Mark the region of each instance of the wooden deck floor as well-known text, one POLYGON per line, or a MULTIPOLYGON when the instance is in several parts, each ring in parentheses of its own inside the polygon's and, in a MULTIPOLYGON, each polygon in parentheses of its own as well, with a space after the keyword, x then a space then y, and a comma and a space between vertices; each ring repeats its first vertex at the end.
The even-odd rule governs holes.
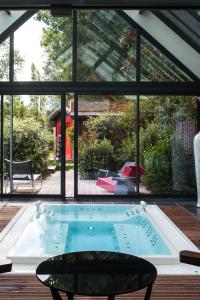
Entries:
MULTIPOLYGON (((200 300, 200 276, 158 276, 154 286, 151 300, 200 300)), ((30 300, 48 300, 52 299, 48 288, 44 287, 35 277, 31 275, 16 276, 0 275, 0 300, 21 300, 25 299, 30 300)), ((163 210, 182 231, 200 248, 200 220, 196 218, 185 209, 181 207, 176 207, 161 207, 163 210)), ((19 209, 19 207, 11 206, 4 207, 0 207, 0 229, 1 231, 4 227, 19 209)), ((116 297, 116 299, 123 300, 139 300, 144 299, 144 291, 139 291, 139 292, 116 297)), ((83 297, 77 296, 76 299, 92 300, 92 297, 83 297)), ((103 297, 97 297, 94 299, 106 299, 103 297)))
MULTIPOLYGON (((34 194, 45 195, 43 194, 52 195, 59 195, 61 191, 61 172, 59 171, 54 172, 56 173, 51 174, 44 179, 43 178, 42 187, 40 190, 40 184, 38 184, 38 186, 35 191, 33 189, 31 184, 19 186, 18 189, 14 192, 17 194, 21 193, 34 194)), ((80 176, 78 176, 78 193, 81 195, 111 195, 114 193, 111 193, 100 187, 96 185, 96 180, 86 180, 80 179, 80 176)), ((74 196, 74 171, 70 170, 65 172, 66 181, 65 184, 65 191, 66 197, 73 198, 74 196)), ((149 194, 150 192, 144 186, 140 185, 140 192, 144 194, 149 194)), ((8 186, 5 191, 5 185, 4 188, 5 193, 9 193, 9 186, 8 186)))

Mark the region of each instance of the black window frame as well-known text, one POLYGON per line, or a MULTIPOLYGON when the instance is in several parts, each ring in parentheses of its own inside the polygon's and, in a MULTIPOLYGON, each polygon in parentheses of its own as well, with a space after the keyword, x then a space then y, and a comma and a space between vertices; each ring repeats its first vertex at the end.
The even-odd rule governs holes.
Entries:
MULTIPOLYGON (((0 94, 2 100, 2 95, 43 95, 54 94, 61 95, 61 110, 63 126, 62 131, 62 163, 61 196, 62 200, 66 199, 65 192, 65 143, 64 111, 65 105, 66 93, 73 93, 75 101, 75 139, 74 144, 75 162, 74 166, 75 170, 74 175, 75 184, 74 189, 74 197, 78 199, 84 198, 111 199, 117 199, 121 200, 125 198, 132 200, 140 198, 180 198, 188 198, 195 197, 195 195, 177 195, 169 194, 149 195, 139 194, 127 196, 105 195, 78 195, 77 186, 78 175, 77 171, 78 167, 78 146, 77 137, 78 131, 77 126, 78 100, 78 96, 82 94, 95 95, 109 94, 116 95, 135 95, 138 100, 137 112, 139 109, 139 95, 188 95, 192 96, 200 95, 200 79, 198 78, 163 47, 128 16, 124 12, 120 11, 118 13, 127 19, 132 24, 137 27, 138 32, 137 37, 136 59, 137 61, 136 82, 83 82, 77 81, 77 16, 76 9, 73 9, 73 37, 72 35, 73 46, 72 71, 72 82, 17 82, 13 81, 14 63, 13 55, 14 51, 13 35, 15 30, 19 27, 19 23, 12 27, 11 31, 4 35, 4 39, 9 35, 11 40, 10 47, 10 69, 9 82, 0 82, 0 94), (170 59, 191 77, 193 78, 194 82, 140 82, 140 47, 141 35, 145 36, 146 38, 166 55, 170 59)), ((53 199, 58 198, 58 195, 38 195, 22 194, 16 195, 4 194, 1 188, 1 196, 7 198, 30 198, 46 198, 53 199)), ((39 1, 35 1, 35 5, 28 8, 41 9, 49 9, 49 6, 42 6, 36 5, 39 1)), ((197 112, 198 120, 198 131, 200 128, 200 106, 198 101, 198 108, 197 112)), ((2 172, 3 154, 1 151, 1 170, 2 172)), ((138 116, 137 130, 139 133, 139 114, 138 116)), ((137 160, 139 163, 139 149, 137 149, 137 160)), ((12 10, 20 7, 13 4, 12 10)), ((82 8, 88 9, 87 4, 82 8)), ((191 2, 189 8, 194 7, 191 2)), ((148 8, 154 7, 153 3, 148 8)), ((1 4, 0 9, 5 9, 1 4)), ((95 9, 99 6, 91 6, 95 9)), ((0 125, 3 126, 3 118, 0 125)), ((138 2, 142 8, 141 1, 138 2)), ((1 150, 3 141, 1 139, 1 150)), ((21 4, 26 1, 20 1, 21 4)), ((137 138, 139 142, 139 134, 137 138)), ((136 3, 134 8, 137 8, 136 3)), ((27 9, 27 6, 22 7, 27 9)), ((108 8, 113 9, 113 6, 108 8)), ((101 9, 105 7, 100 6, 101 9)), ((49 3, 51 1, 45 1, 49 3)))

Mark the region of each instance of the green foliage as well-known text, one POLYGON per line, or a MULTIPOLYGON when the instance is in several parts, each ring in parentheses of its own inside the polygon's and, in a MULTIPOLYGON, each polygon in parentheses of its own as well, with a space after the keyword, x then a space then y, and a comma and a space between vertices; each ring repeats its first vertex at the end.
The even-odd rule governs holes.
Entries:
POLYGON ((85 123, 85 125, 88 131, 89 135, 92 140, 96 140, 101 141, 105 139, 110 141, 114 149, 115 150, 119 149, 119 146, 123 140, 127 135, 127 132, 123 125, 120 121, 120 118, 117 116, 109 114, 105 114, 97 117, 92 117, 88 119, 85 123))
MULTIPOLYGON (((14 118, 13 123, 13 160, 17 161, 20 160, 32 160, 33 168, 34 173, 39 173, 46 174, 47 172, 49 151, 53 148, 53 137, 50 131, 46 128, 39 122, 32 118, 24 118, 22 119, 14 118)), ((4 124, 4 138, 5 148, 9 149, 9 123, 7 119, 4 124)), ((9 151, 4 151, 7 153, 9 151)))
MULTIPOLYGON (((8 39, 4 41, 4 42, 0 44, 0 80, 9 80, 9 41, 8 39)), ((24 60, 20 53, 17 49, 15 49, 14 54, 15 70, 15 74, 19 72, 23 66, 24 60)))
POLYGON ((157 144, 157 142, 159 138, 159 126, 157 123, 151 122, 147 128, 143 128, 143 126, 140 130, 140 145, 141 161, 143 164, 143 156, 145 152, 145 150, 151 146, 151 147, 157 144))
POLYGON ((134 133, 133 135, 123 140, 122 141, 122 142, 119 149, 118 150, 118 157, 117 155, 118 161, 118 168, 120 168, 125 162, 130 161, 136 161, 136 136, 134 133))
POLYGON ((89 144, 82 142, 81 145, 79 152, 79 171, 82 178, 87 179, 91 178, 92 175, 94 180, 95 179, 100 168, 101 169, 107 169, 112 170, 116 163, 115 162, 114 151, 110 141, 109 141, 105 139, 101 141, 93 141, 95 142, 89 144))
POLYGON ((36 16, 36 20, 43 22, 45 25, 43 29, 43 33, 41 42, 41 46, 44 47, 47 54, 47 58, 44 71, 45 71, 45 76, 50 80, 60 81, 67 80, 71 80, 71 76, 72 68, 71 70, 72 56, 71 40, 72 36, 72 21, 71 17, 65 18, 67 17, 54 17, 47 11, 39 11, 36 16))
POLYGON ((164 138, 166 139, 159 140, 156 145, 146 148, 144 154, 144 164, 145 174, 142 178, 142 182, 150 189, 152 193, 164 193, 171 192, 172 188, 172 177, 170 147, 170 141, 168 138, 164 138))
POLYGON ((158 96, 145 97, 141 100, 140 105, 141 112, 140 115, 141 119, 140 138, 140 159, 145 168, 145 172, 141 179, 144 185, 146 185, 153 193, 165 193, 179 190, 180 191, 190 192, 194 190, 195 185, 193 164, 192 153, 187 154, 183 148, 183 144, 179 137, 179 142, 175 142, 174 138, 177 122, 182 121, 195 119, 195 109, 196 105, 194 101, 185 96, 166 96, 164 97, 158 96))
MULTIPOLYGON (((60 171, 61 169, 61 162, 62 161, 58 160, 53 161, 55 160, 49 160, 48 166, 56 166, 56 171, 60 171)), ((71 161, 66 161, 65 167, 65 171, 73 170, 74 168, 74 163, 71 161)))
POLYGON ((185 151, 182 143, 180 137, 179 137, 174 134, 171 139, 171 147, 172 167, 173 189, 174 191, 178 192, 182 192, 182 191, 190 193, 195 191, 195 182, 196 184, 194 165, 194 158, 192 154, 185 151))
POLYGON ((118 116, 118 119, 121 125, 125 130, 126 132, 126 136, 129 136, 133 134, 134 131, 135 133, 136 127, 136 100, 134 96, 133 99, 127 103, 127 104, 126 108, 122 111, 120 116, 118 116))

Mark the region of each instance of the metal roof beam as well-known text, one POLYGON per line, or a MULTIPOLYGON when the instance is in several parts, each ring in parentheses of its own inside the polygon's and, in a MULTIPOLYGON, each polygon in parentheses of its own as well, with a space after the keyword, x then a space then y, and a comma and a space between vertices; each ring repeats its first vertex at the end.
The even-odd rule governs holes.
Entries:
POLYGON ((158 9, 165 8, 196 8, 200 7, 199 0, 153 0, 122 0, 124 1, 118 0, 87 0, 41 0, 0 0, 0 8, 4 8, 8 9, 12 8, 31 9, 48 8, 52 5, 64 5, 71 6, 74 8, 126 8, 144 9, 160 8, 158 9))

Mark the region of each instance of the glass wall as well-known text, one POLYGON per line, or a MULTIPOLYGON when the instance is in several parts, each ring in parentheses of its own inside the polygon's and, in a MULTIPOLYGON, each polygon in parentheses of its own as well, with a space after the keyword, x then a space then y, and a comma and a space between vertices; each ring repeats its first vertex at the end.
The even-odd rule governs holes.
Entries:
POLYGON ((14 77, 16 81, 68 81, 72 79, 72 23, 71 16, 65 17, 54 17, 47 11, 40 11, 22 25, 19 29, 15 31, 14 42, 15 50, 14 77))
POLYGON ((0 81, 8 81, 9 79, 9 55, 10 43, 9 38, 0 44, 0 81))
POLYGON ((191 78, 174 63, 164 54, 163 55, 162 51, 143 37, 141 39, 141 80, 144 81, 153 81, 157 82, 168 81, 178 82, 187 81, 191 81, 191 78))
POLYGON ((136 162, 136 96, 110 95, 92 96, 79 96, 78 103, 78 192, 79 194, 100 195, 124 195, 137 193, 137 182, 135 162, 136 162))
POLYGON ((23 193, 46 194, 61 194, 61 189, 60 156, 58 155, 57 148, 56 122, 52 117, 54 113, 60 106, 60 97, 52 95, 25 95, 21 96, 10 96, 4 97, 4 156, 4 193, 23 193), (23 164, 24 161, 30 161, 30 164, 23 164), (13 160, 13 166, 11 163, 13 160), (14 162, 18 162, 16 165, 14 162))
POLYGON ((77 37, 78 47, 78 80, 83 81, 135 81, 136 77, 136 29, 132 26, 114 10, 109 10, 105 11, 102 10, 98 11, 78 11, 78 33, 77 37))
MULTIPOLYGON (((78 195, 127 195, 148 194, 152 195, 183 194, 195 194, 194 160, 192 148, 194 135, 197 131, 196 110, 196 100, 191 96, 153 96, 154 93, 171 94, 188 92, 187 87, 195 94, 198 89, 196 76, 162 46, 136 24, 137 23, 123 11, 111 10, 78 10, 70 16, 52 16, 50 12, 41 10, 20 26, 11 28, 10 35, 0 46, 0 88, 5 95, 15 94, 12 96, 4 96, 3 127, 3 146, 4 190, 8 193, 13 192, 13 187, 6 184, 12 171, 5 163, 5 159, 17 161, 31 160, 34 174, 41 174, 43 186, 36 193, 41 194, 58 195, 62 192, 68 198, 78 195), (65 115, 61 110, 61 97, 53 94, 62 95, 62 100, 66 100, 65 115), (78 111, 75 113, 74 92, 78 98, 78 111), (61 179, 61 168, 65 174, 65 181, 61 179), (14 48, 11 40, 14 33, 14 48), (61 116, 65 126, 61 127, 61 116), (74 146, 78 145, 78 151, 74 146), (20 93, 24 96, 15 95, 20 93)), ((23 187, 17 190, 21 193, 30 192, 23 187)))
POLYGON ((144 167, 145 172, 141 178, 141 183, 146 189, 146 191, 140 188, 140 193, 165 194, 194 194, 196 189, 195 171, 193 149, 193 141, 194 137, 197 132, 197 117, 196 113, 197 101, 196 97, 188 96, 140 96, 140 159, 141 163, 144 167))

